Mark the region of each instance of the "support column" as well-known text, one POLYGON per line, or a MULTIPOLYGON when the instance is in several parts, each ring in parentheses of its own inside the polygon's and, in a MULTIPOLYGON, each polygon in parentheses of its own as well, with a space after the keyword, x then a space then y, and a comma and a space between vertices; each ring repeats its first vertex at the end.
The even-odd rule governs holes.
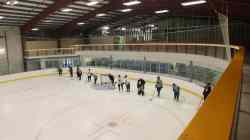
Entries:
POLYGON ((230 41, 229 27, 228 16, 226 16, 220 13, 218 13, 218 17, 222 33, 223 40, 225 45, 227 46, 226 49, 226 57, 230 62, 231 58, 231 54, 230 41))

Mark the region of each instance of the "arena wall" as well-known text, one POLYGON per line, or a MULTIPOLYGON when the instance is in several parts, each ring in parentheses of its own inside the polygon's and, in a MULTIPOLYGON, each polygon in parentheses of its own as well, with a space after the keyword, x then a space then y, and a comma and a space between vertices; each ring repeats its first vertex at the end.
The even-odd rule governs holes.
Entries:
POLYGON ((134 60, 144 60, 144 57, 146 57, 147 61, 152 61, 166 63, 180 63, 189 64, 191 60, 192 62, 193 60, 193 64, 212 69, 222 72, 226 69, 229 63, 228 61, 208 56, 179 53, 175 53, 149 52, 143 52, 119 51, 82 51, 76 53, 83 58, 91 57, 89 58, 97 58, 108 57, 112 56, 113 59, 117 59, 134 60))
MULTIPOLYGON (((43 70, 27 72, 15 74, 8 75, 2 76, 0 78, 0 84, 13 83, 17 81, 24 80, 28 80, 30 79, 43 77, 48 76, 52 76, 57 75, 57 70, 55 69, 46 69, 48 70, 43 70)), ((154 74, 145 74, 141 72, 133 72, 117 70, 113 70, 104 68, 91 68, 91 70, 93 73, 102 74, 107 74, 111 73, 112 74, 116 77, 119 75, 124 76, 124 75, 128 75, 129 79, 134 80, 141 78, 143 78, 148 82, 153 83, 158 75, 154 74), (146 75, 148 76, 143 76, 146 75)), ((191 83, 183 80, 177 79, 170 77, 165 76, 161 76, 162 80, 164 81, 164 85, 167 86, 171 86, 173 82, 180 86, 182 90, 188 91, 190 93, 194 96, 196 96, 200 98, 202 98, 201 94, 204 88, 194 83, 191 83)), ((64 69, 64 72, 65 76, 68 76, 68 69, 64 69)), ((83 72, 86 73, 87 73, 88 69, 89 68, 82 68, 83 72)), ((83 75, 86 76, 85 74, 83 75)))

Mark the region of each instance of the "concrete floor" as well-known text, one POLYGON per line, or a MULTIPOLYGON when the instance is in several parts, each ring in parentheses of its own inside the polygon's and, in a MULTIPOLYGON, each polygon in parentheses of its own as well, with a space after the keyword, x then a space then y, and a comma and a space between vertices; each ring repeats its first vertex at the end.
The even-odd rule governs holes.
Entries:
POLYGON ((237 136, 237 140, 250 140, 250 65, 246 65, 244 68, 243 85, 242 89, 241 102, 239 118, 238 127, 237 136))

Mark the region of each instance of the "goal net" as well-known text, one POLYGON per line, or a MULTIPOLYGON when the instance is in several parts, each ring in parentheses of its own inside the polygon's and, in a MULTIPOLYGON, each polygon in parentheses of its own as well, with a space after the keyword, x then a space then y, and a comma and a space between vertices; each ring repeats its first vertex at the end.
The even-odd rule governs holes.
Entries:
POLYGON ((100 77, 100 84, 103 86, 113 86, 112 83, 112 82, 109 77, 108 74, 101 74, 100 77))

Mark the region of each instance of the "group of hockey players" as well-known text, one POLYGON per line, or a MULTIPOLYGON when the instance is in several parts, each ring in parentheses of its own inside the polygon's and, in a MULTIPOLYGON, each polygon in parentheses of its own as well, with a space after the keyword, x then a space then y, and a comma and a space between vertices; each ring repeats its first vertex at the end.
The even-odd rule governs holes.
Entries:
POLYGON ((126 74, 123 79, 121 76, 122 75, 118 75, 117 83, 119 92, 123 91, 124 89, 124 84, 126 88, 126 92, 130 92, 130 80, 129 82, 128 77, 126 74))
MULTIPOLYGON (((111 82, 112 86, 114 86, 114 88, 117 84, 118 90, 119 92, 123 92, 125 90, 126 87, 126 92, 130 92, 131 91, 130 89, 131 87, 130 82, 127 75, 126 74, 123 78, 121 75, 118 75, 116 82, 115 80, 115 76, 109 73, 107 76, 111 82), (125 88, 124 87, 125 85, 125 88)), ((140 96, 144 96, 145 94, 145 86, 146 82, 143 78, 139 78, 137 81, 137 94, 140 96)), ((160 77, 161 76, 158 76, 155 83, 155 88, 157 92, 157 96, 160 97, 162 89, 163 89, 163 82, 160 77)), ((172 86, 172 90, 174 94, 174 100, 178 102, 179 101, 180 93, 180 88, 177 84, 173 83, 172 86)), ((94 83, 96 86, 98 78, 97 74, 92 73, 90 68, 89 70, 88 68, 88 72, 86 73, 87 77, 87 81, 90 82, 92 81, 92 77, 94 82, 94 83)), ((204 87, 203 96, 205 101, 211 91, 211 84, 209 83, 204 87)), ((77 66, 76 73, 78 79, 81 80, 82 80, 83 71, 77 66)), ((69 68, 70 77, 74 78, 73 77, 73 69, 70 65, 69 68)), ((63 70, 59 66, 58 71, 59 76, 62 76, 63 70)))

